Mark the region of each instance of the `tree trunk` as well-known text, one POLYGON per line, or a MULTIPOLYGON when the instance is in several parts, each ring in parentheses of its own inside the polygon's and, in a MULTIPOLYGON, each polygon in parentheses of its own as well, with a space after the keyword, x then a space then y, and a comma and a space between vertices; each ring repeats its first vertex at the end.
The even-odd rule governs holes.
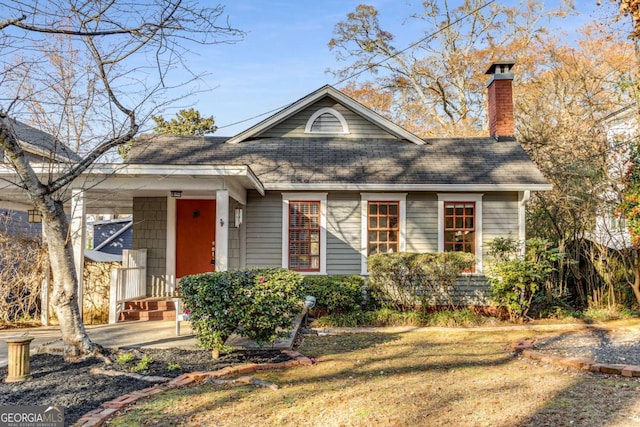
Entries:
POLYGON ((633 249, 633 263, 634 281, 630 284, 637 302, 640 306, 640 254, 638 249, 633 249))
POLYGON ((64 359, 71 361, 78 360, 86 356, 95 354, 98 348, 90 339, 86 333, 81 317, 77 299, 78 281, 73 255, 73 250, 70 237, 68 221, 60 201, 47 200, 50 210, 42 213, 43 223, 52 271, 53 281, 53 288, 52 303, 60 325, 64 349, 64 359))

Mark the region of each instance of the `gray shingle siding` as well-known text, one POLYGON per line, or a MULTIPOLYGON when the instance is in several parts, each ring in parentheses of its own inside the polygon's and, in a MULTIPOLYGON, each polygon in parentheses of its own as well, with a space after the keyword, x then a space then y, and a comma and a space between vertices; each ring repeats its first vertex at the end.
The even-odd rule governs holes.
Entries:
POLYGON ((246 214, 246 267, 281 267, 282 263, 282 197, 280 192, 269 192, 264 197, 253 191, 249 191, 248 196, 246 214))
POLYGON ((167 222, 167 202, 166 197, 138 197, 133 199, 133 218, 134 222, 132 244, 134 249, 147 249, 147 296, 159 296, 164 295, 166 274, 167 222))
POLYGON ((327 198, 327 274, 359 274, 361 266, 361 255, 360 251, 361 241, 361 205, 359 193, 330 193, 327 198))
MULTIPOLYGON (((489 296, 489 286, 484 276, 464 275, 458 279, 450 293, 453 303, 459 306, 487 306, 492 305, 489 296)), ((428 304, 446 306, 450 304, 450 300, 444 292, 440 294, 432 294, 427 300, 428 304)))
POLYGON ((489 242, 498 237, 511 237, 517 240, 519 236, 518 207, 518 195, 515 191, 508 193, 488 193, 483 195, 483 238, 484 254, 486 255, 489 242))
POLYGON ((243 206, 233 199, 230 199, 228 216, 229 220, 228 249, 228 270, 237 270, 244 267, 243 262, 242 250, 244 249, 241 243, 241 237, 242 229, 245 225, 244 223, 238 227, 235 226, 235 209, 243 206))
POLYGON ((408 252, 416 252, 420 253, 429 252, 436 252, 438 248, 438 217, 437 197, 435 193, 411 193, 407 195, 406 248, 408 252))

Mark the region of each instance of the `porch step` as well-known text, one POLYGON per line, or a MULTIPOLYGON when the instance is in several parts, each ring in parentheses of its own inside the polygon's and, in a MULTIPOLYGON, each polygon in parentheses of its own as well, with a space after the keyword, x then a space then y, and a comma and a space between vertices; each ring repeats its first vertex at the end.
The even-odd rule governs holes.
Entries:
POLYGON ((145 321, 162 320, 175 320, 176 315, 175 311, 153 310, 148 311, 146 310, 126 310, 121 312, 119 321, 128 321, 141 320, 145 321))
POLYGON ((149 299, 145 299, 143 300, 138 300, 125 302, 125 310, 171 310, 175 311, 175 304, 173 300, 149 299))
POLYGON ((131 301, 125 303, 124 309, 120 314, 119 321, 136 321, 171 320, 175 320, 176 316, 175 305, 172 300, 147 299, 143 300, 131 301))

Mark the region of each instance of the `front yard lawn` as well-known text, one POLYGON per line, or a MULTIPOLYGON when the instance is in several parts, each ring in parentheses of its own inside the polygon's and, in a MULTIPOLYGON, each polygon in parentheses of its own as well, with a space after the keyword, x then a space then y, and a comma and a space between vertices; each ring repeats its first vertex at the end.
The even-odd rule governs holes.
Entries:
MULTIPOLYGON (((467 330, 453 331, 421 330, 402 333, 365 333, 333 336, 307 337, 298 351, 317 360, 318 364, 279 371, 262 371, 253 376, 280 386, 276 391, 264 387, 203 384, 170 391, 139 402, 110 424, 117 426, 147 425, 286 426, 450 426, 631 426, 640 424, 640 380, 563 369, 515 357, 502 349, 509 343, 526 335, 523 331, 493 332, 467 330)), ((546 334, 538 331, 534 335, 540 337, 546 334)))

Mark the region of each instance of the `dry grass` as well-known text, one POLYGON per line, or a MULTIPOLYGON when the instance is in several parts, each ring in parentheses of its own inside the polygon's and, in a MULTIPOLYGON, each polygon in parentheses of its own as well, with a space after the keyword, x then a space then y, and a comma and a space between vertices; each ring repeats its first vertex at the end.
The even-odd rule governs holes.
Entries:
MULTIPOLYGON (((640 384, 639 380, 560 370, 555 367, 513 357, 502 349, 505 345, 523 336, 523 332, 450 331, 440 332, 422 330, 403 333, 371 333, 307 338, 299 351, 319 361, 313 366, 261 373, 255 376, 280 385, 277 391, 249 386, 229 387, 205 384, 164 393, 139 403, 111 424, 119 426, 147 425, 286 426, 513 426, 631 426, 640 424, 640 384)), ((535 332, 539 338, 546 333, 535 332)))

